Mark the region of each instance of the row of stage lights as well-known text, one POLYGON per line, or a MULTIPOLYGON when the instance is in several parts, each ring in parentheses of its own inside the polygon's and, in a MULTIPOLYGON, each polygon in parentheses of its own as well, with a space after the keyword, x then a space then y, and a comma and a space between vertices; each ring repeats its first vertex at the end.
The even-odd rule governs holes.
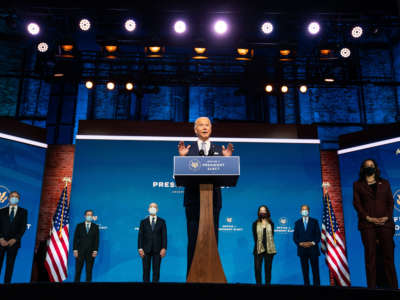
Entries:
MULTIPOLYGON (((266 93, 270 94, 275 91, 274 90, 274 86, 271 84, 266 84, 264 88, 264 89, 266 93)), ((106 88, 111 91, 115 89, 116 87, 116 83, 112 81, 108 81, 106 84, 106 88)), ((133 91, 134 87, 135 86, 133 82, 126 82, 125 85, 125 90, 129 91, 133 91)), ((87 80, 85 83, 85 87, 90 90, 94 88, 95 84, 92 80, 87 80)), ((308 90, 308 89, 307 85, 303 84, 298 87, 299 92, 305 94, 308 90)), ((286 85, 281 85, 280 88, 281 93, 285 94, 289 92, 289 87, 286 85)), ((324 81, 327 82, 334 82, 334 78, 325 78, 324 81)))
MULTIPOLYGON (((221 19, 215 21, 212 25, 213 31, 218 35, 223 35, 229 32, 229 26, 228 21, 221 19)), ((176 20, 173 25, 174 32, 180 35, 185 34, 188 30, 188 26, 186 22, 182 20, 176 20)), ((315 21, 311 21, 307 26, 308 32, 312 35, 317 35, 321 29, 321 25, 315 21)), ((266 20, 260 27, 261 32, 267 35, 271 34, 274 30, 274 26, 272 22, 266 20)), ((38 23, 32 22, 27 25, 27 31, 32 35, 37 35, 40 33, 41 29, 38 23)), ((134 32, 137 27, 135 20, 131 19, 125 20, 124 26, 125 30, 129 32, 134 32)), ((84 18, 79 21, 79 26, 80 30, 85 31, 89 31, 92 26, 90 20, 86 18, 84 18)), ((351 36, 356 39, 361 37, 363 34, 363 28, 360 26, 354 26, 351 30, 351 36)))

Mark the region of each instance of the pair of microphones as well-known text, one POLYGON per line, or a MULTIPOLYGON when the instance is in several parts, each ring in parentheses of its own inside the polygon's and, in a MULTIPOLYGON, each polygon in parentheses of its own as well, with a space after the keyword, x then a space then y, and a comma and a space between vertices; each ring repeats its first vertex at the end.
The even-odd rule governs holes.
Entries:
MULTIPOLYGON (((200 150, 199 151, 199 156, 206 156, 204 150, 202 149, 200 150)), ((208 155, 209 156, 213 156, 214 152, 212 149, 210 149, 208 155)))

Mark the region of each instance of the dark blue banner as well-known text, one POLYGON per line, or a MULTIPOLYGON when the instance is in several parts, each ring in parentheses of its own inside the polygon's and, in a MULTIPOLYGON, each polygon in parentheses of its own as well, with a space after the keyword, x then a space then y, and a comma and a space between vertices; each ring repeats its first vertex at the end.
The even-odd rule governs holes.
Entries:
MULTIPOLYGON (((82 140, 78 139, 76 145, 73 180, 71 191, 71 238, 78 222, 82 222, 84 209, 93 209, 100 228, 100 249, 94 265, 93 276, 94 281, 142 281, 142 263, 137 251, 137 240, 140 221, 149 215, 147 211, 149 203, 156 201, 159 205, 159 216, 166 220, 168 232, 168 245, 167 256, 162 260, 160 280, 166 282, 185 282, 186 271, 187 236, 185 214, 183 203, 183 188, 177 188, 173 179, 173 158, 177 153, 177 141, 144 141, 82 140)), ((278 254, 274 258, 272 270, 272 283, 287 284, 303 284, 301 268, 293 238, 294 223, 300 216, 300 205, 309 204, 312 216, 321 221, 322 209, 320 155, 319 144, 270 143, 257 143, 239 142, 235 144, 235 155, 240 156, 240 177, 236 187, 223 188, 222 193, 223 202, 220 218, 219 252, 228 282, 255 283, 253 250, 254 244, 251 229, 252 222, 257 218, 257 208, 264 203, 269 207, 275 226, 275 240, 278 254)), ((322 255, 320 259, 322 284, 329 285, 329 278, 327 269, 322 255)), ((70 250, 69 265, 69 280, 73 280, 75 261, 70 250)))

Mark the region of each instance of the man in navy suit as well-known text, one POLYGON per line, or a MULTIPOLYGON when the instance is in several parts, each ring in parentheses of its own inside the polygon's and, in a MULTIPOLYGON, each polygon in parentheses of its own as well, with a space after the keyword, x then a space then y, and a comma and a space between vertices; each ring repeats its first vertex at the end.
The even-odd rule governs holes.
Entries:
MULTIPOLYGON (((209 138, 210 138, 212 130, 212 125, 210 119, 206 117, 199 117, 194 124, 194 130, 199 140, 186 146, 183 141, 178 144, 179 156, 231 156, 233 152, 233 145, 230 144, 225 148, 210 142, 209 138)), ((200 208, 200 194, 199 185, 185 186, 184 197, 184 202, 187 224, 188 241, 187 256, 187 275, 188 275, 193 257, 197 238, 199 224, 200 208)), ((218 244, 218 236, 219 216, 222 205, 221 190, 219 186, 214 186, 213 195, 213 210, 215 234, 218 244)))
POLYGON ((161 259, 166 256, 167 242, 167 229, 165 220, 157 216, 158 206, 155 202, 149 205, 149 216, 142 220, 140 224, 138 239, 138 250, 139 254, 142 259, 143 271, 143 282, 149 282, 150 278, 150 268, 152 262, 153 271, 152 282, 159 282, 161 259))
POLYGON ((308 286, 310 285, 309 274, 309 264, 310 262, 313 275, 313 286, 320 286, 319 267, 319 260, 320 252, 318 244, 321 238, 321 234, 318 221, 316 219, 309 217, 309 209, 308 205, 302 205, 301 210, 302 219, 301 218, 295 222, 295 226, 293 238, 298 248, 297 253, 300 258, 304 282, 304 285, 308 286))

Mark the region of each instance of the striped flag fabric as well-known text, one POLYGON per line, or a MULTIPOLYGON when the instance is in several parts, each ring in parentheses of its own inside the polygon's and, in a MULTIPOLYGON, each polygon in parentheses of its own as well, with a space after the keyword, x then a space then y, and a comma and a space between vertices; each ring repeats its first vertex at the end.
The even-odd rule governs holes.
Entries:
POLYGON ((335 215, 330 198, 327 192, 323 198, 324 205, 322 221, 321 240, 321 249, 325 256, 325 260, 337 283, 341 286, 349 286, 351 285, 349 268, 347 258, 343 235, 340 231, 335 215))
POLYGON ((53 220, 53 223, 45 260, 45 267, 47 270, 49 278, 51 282, 63 282, 67 277, 67 264, 69 248, 69 207, 67 186, 65 186, 61 194, 53 220))

